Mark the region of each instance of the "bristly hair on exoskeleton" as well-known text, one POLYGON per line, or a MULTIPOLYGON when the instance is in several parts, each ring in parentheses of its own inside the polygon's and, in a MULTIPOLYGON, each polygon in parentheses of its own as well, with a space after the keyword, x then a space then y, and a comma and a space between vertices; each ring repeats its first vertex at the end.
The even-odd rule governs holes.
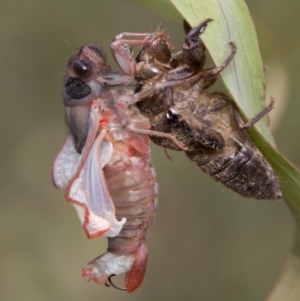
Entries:
POLYGON ((161 33, 163 33, 167 27, 167 25, 169 21, 170 20, 167 20, 159 24, 158 25, 156 29, 156 32, 161 33))

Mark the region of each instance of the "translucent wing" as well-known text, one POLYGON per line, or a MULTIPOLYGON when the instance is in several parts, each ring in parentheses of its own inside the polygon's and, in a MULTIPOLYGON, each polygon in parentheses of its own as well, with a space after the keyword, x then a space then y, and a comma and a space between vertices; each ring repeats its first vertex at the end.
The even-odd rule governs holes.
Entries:
POLYGON ((99 122, 99 115, 97 106, 93 105, 91 111, 89 132, 85 147, 81 156, 76 152, 73 139, 69 134, 62 149, 55 160, 53 167, 53 179, 54 185, 58 188, 66 188, 65 194, 67 201, 74 205, 82 225, 88 237, 93 238, 101 235, 105 233, 106 236, 112 237, 118 235, 126 221, 125 217, 119 222, 115 216, 115 208, 109 193, 103 173, 102 169, 109 161, 113 152, 112 144, 104 138, 107 130, 102 130, 96 139, 99 122))

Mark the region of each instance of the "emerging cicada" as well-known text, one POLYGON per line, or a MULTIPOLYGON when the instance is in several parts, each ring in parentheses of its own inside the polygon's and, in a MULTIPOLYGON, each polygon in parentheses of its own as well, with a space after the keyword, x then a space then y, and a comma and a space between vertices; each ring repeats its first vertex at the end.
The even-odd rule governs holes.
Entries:
MULTIPOLYGON (((66 121, 69 129, 69 134, 53 165, 53 181, 56 188, 65 189, 66 200, 74 205, 84 230, 88 238, 94 238, 103 234, 108 237, 108 247, 107 252, 90 262, 91 268, 83 269, 82 275, 99 284, 114 285, 109 277, 125 272, 125 289, 129 292, 134 291, 141 283, 144 276, 147 260, 147 249, 143 242, 146 238, 146 232, 152 221, 156 206, 157 188, 154 169, 150 166, 149 134, 158 135, 169 138, 180 147, 185 148, 168 134, 154 132, 150 130, 150 125, 147 118, 141 115, 134 104, 144 97, 148 97, 152 92, 153 87, 141 95, 132 92, 132 77, 126 73, 112 71, 107 64, 105 55, 101 49, 92 44, 86 44, 74 55, 69 60, 63 95, 66 121)), ((124 50, 127 55, 127 49, 122 46, 116 48, 116 56, 121 57, 124 50)))
POLYGON ((245 125, 232 101, 223 93, 207 93, 206 88, 213 84, 217 76, 231 61, 236 51, 235 45, 231 42, 231 53, 220 67, 210 68, 203 68, 205 60, 205 48, 198 36, 203 32, 210 18, 188 32, 182 51, 172 56, 173 46, 167 35, 161 32, 149 33, 122 33, 116 36, 111 46, 112 54, 122 71, 114 71, 108 66, 103 50, 92 44, 86 44, 69 59, 63 94, 66 121, 69 129, 69 134, 53 165, 53 181, 56 188, 65 189, 66 200, 74 205, 88 238, 98 237, 103 234, 108 237, 108 252, 90 262, 91 268, 83 269, 83 275, 99 284, 114 285, 111 280, 111 276, 125 273, 125 290, 132 292, 142 283, 147 261, 147 249, 143 242, 154 215, 157 195, 157 186, 154 170, 150 164, 150 152, 148 142, 148 135, 156 143, 164 147, 183 151, 205 171, 228 187, 245 196, 266 199, 281 197, 278 179, 273 169, 254 145, 245 130, 252 125, 273 108, 273 103, 245 125), (142 49, 135 59, 128 45, 143 45, 142 49))

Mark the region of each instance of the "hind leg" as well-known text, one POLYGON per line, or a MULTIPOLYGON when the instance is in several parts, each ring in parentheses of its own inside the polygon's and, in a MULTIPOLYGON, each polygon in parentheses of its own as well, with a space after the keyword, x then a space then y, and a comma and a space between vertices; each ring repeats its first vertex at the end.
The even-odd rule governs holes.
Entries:
POLYGON ((234 118, 240 129, 248 129, 251 127, 262 118, 267 114, 275 107, 274 104, 275 102, 273 98, 271 98, 271 101, 269 105, 259 113, 255 116, 252 118, 245 124, 241 117, 239 113, 236 109, 233 110, 233 114, 234 118))

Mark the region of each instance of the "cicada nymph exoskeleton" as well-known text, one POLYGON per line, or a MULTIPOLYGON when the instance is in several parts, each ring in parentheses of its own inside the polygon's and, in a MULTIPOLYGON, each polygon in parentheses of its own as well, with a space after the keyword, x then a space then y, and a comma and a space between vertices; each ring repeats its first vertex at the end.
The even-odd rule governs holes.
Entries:
MULTIPOLYGON (((204 31, 210 19, 206 19, 198 26, 191 29, 185 22, 186 37, 181 51, 173 55, 167 36, 162 36, 149 45, 144 45, 136 57, 137 65, 137 71, 136 78, 138 82, 136 92, 141 93, 150 86, 160 83, 170 83, 165 88, 157 91, 137 104, 142 114, 148 118, 153 130, 168 133, 177 138, 188 149, 185 154, 205 172, 209 174, 216 180, 222 182, 225 186, 246 197, 261 199, 277 199, 282 197, 278 178, 274 170, 252 141, 246 130, 271 110, 274 106, 273 99, 270 105, 245 125, 234 103, 226 94, 218 92, 210 93, 206 90, 216 81, 218 75, 232 60, 236 52, 236 48, 233 42, 230 42, 231 52, 222 65, 218 67, 204 68, 205 58, 205 47, 199 37, 204 31), (182 84, 173 85, 174 81, 182 84)), ((161 146, 172 149, 180 150, 173 142, 163 137, 151 136, 152 141, 161 146)))

